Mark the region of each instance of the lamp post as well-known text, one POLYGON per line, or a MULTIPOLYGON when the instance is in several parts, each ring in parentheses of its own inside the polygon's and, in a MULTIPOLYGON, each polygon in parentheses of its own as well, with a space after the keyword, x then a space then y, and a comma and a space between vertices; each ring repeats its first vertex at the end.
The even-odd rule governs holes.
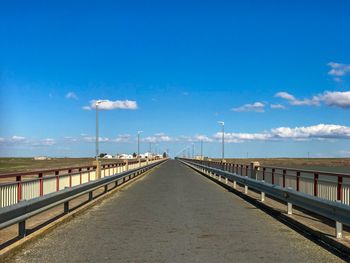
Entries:
POLYGON ((138 159, 140 155, 140 134, 144 131, 139 131, 137 132, 138 140, 138 149, 137 147, 138 151, 137 150, 138 153, 138 159))
POLYGON ((222 125, 222 162, 224 159, 224 121, 218 121, 219 124, 222 125))
POLYGON ((194 159, 194 143, 192 143, 192 159, 194 159))
POLYGON ((96 159, 94 163, 95 166, 96 164, 96 170, 95 179, 97 180, 101 178, 101 168, 99 160, 99 134, 98 111, 98 105, 105 101, 101 100, 98 100, 95 102, 96 114, 96 159))
POLYGON ((201 149, 201 158, 203 161, 203 140, 200 141, 201 149))
POLYGON ((138 150, 137 149, 138 153, 137 158, 138 159, 139 167, 141 167, 141 163, 140 152, 140 134, 144 131, 139 131, 137 132, 138 142, 138 148, 137 146, 138 150))
POLYGON ((102 103, 103 102, 105 101, 102 100, 98 100, 95 102, 96 114, 96 161, 98 161, 99 157, 99 124, 98 120, 99 122, 98 113, 98 105, 102 103))

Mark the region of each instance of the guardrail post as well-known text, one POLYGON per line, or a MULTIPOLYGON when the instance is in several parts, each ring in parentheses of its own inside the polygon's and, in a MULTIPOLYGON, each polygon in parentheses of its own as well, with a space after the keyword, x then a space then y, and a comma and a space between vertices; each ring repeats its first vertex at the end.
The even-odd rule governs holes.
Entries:
POLYGON ((283 188, 287 187, 286 186, 286 171, 284 168, 283 173, 283 188))
POLYGON ((25 237, 26 235, 26 222, 24 221, 22 221, 18 223, 18 233, 19 237, 25 237))
POLYGON ((221 183, 221 175, 219 175, 218 178, 221 183))
POLYGON ((93 193, 91 190, 88 194, 88 201, 92 201, 93 199, 93 193))
POLYGON ((288 202, 287 205, 287 213, 288 215, 292 215, 292 203, 288 202))
POLYGON ((237 184, 236 181, 233 181, 233 188, 236 189, 237 188, 237 184))
MULTIPOLYGON (((263 202, 265 201, 265 192, 261 192, 260 197, 260 201, 263 202)), ((263 183, 266 181, 262 180, 263 183)))
POLYGON ((64 202, 64 213, 69 213, 69 201, 65 201, 67 202, 64 202))
POLYGON ((226 176, 225 180, 225 184, 228 184, 228 178, 226 176))
POLYGON ((275 172, 275 168, 273 168, 271 174, 271 180, 273 185, 274 183, 275 179, 274 181, 275 172))
POLYGON ((104 188, 104 193, 108 192, 108 185, 105 185, 104 188))
MULTIPOLYGON (((342 236, 343 228, 343 224, 340 222, 336 221, 336 230, 335 228, 336 232, 336 236, 337 240, 338 238, 342 238, 343 234, 342 236)), ((342 203, 340 202, 342 201, 338 200, 335 202, 342 203)))
POLYGON ((260 201, 263 202, 265 201, 265 192, 261 192, 260 199, 261 197, 260 201))
POLYGON ((246 184, 244 187, 244 194, 248 194, 248 186, 246 184))
MULTIPOLYGON (((286 191, 285 194, 286 198, 287 196, 287 213, 288 215, 292 215, 292 202, 291 204, 288 200, 289 195, 286 191)), ((289 190, 294 190, 290 187, 288 187, 289 190)))

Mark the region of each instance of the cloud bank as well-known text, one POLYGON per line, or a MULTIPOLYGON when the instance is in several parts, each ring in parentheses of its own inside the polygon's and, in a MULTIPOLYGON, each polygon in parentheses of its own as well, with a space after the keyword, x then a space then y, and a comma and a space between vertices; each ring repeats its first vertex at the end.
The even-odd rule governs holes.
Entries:
POLYGON ((328 106, 330 106, 342 108, 350 108, 350 91, 340 92, 336 91, 330 92, 332 91, 326 91, 322 94, 319 94, 315 96, 314 95, 311 99, 305 98, 301 100, 296 98, 295 96, 289 93, 285 92, 279 92, 275 94, 275 97, 281 98, 287 101, 290 105, 297 106, 318 106, 322 103, 323 103, 328 106))

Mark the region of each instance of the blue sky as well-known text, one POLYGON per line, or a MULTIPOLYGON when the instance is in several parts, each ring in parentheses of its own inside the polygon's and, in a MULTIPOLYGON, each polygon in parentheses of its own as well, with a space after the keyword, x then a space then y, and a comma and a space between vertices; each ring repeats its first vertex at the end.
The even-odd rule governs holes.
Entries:
POLYGON ((313 157, 350 156, 350 51, 350 1, 176 1, 169 3, 162 1, 52 1, 2 1, 0 3, 0 156, 29 156, 38 155, 61 156, 94 156, 95 114, 91 101, 98 99, 110 100, 100 112, 101 152, 117 153, 136 151, 136 132, 143 129, 141 151, 149 150, 149 141, 160 150, 169 149, 173 155, 195 142, 197 154, 200 139, 204 140, 204 155, 220 156, 220 127, 217 121, 225 120, 226 156, 245 157, 247 153, 251 157, 306 156, 308 151, 313 157))

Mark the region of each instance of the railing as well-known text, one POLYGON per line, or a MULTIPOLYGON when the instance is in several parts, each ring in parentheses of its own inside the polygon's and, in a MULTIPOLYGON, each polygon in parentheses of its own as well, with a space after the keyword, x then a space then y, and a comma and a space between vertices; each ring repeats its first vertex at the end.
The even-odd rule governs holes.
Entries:
MULTIPOLYGON (((288 216, 292 214, 292 207, 294 205, 311 212, 325 217, 335 221, 335 234, 336 238, 342 238, 343 224, 350 226, 350 206, 342 203, 339 201, 336 202, 323 199, 318 197, 294 190, 289 187, 283 187, 279 185, 270 183, 264 181, 256 180, 256 178, 250 178, 247 173, 244 175, 240 175, 230 170, 229 171, 224 167, 228 165, 221 164, 222 166, 217 168, 217 162, 216 164, 190 159, 179 159, 180 161, 217 181, 222 182, 222 178, 225 178, 225 184, 228 185, 229 181, 233 183, 234 190, 238 184, 244 186, 244 193, 248 195, 248 189, 250 188, 261 193, 260 201, 265 202, 265 194, 286 203, 288 216), (208 164, 212 164, 212 166, 208 166, 208 164)), ((246 171, 249 171, 249 168, 245 167, 246 171)), ((253 173, 254 177, 258 175, 253 173)), ((250 170, 255 171, 255 168, 250 170)))
MULTIPOLYGON (((96 166, 90 166, 74 167, 26 172, 4 174, 0 175, 0 178, 6 178, 11 182, 0 184, 0 208, 12 205, 24 200, 28 200, 51 193, 93 181, 96 179, 96 166)), ((114 163, 102 164, 101 167, 101 178, 124 172, 131 169, 153 163, 157 160, 148 161, 144 159, 140 160, 140 162, 137 160, 122 161, 114 163)))
POLYGON ((187 159, 193 162, 233 173, 269 183, 280 186, 284 188, 291 188, 295 191, 311 195, 327 200, 334 201, 338 200, 346 205, 350 205, 350 174, 321 171, 309 170, 290 168, 265 166, 250 164, 251 165, 225 162, 203 160, 187 159))
POLYGON ((108 186, 112 184, 113 188, 115 188, 123 184, 131 179, 164 162, 166 159, 152 161, 141 167, 136 166, 135 162, 128 171, 124 171, 118 174, 107 176, 98 180, 92 181, 85 184, 75 186, 71 188, 67 188, 62 191, 49 194, 30 200, 23 201, 17 204, 0 209, 0 230, 18 223, 18 233, 20 238, 26 236, 26 220, 36 215, 62 204, 64 204, 64 213, 68 213, 70 211, 69 206, 69 202, 74 199, 86 194, 88 195, 88 201, 94 200, 94 191, 100 188, 104 188, 103 194, 111 190, 108 186))

